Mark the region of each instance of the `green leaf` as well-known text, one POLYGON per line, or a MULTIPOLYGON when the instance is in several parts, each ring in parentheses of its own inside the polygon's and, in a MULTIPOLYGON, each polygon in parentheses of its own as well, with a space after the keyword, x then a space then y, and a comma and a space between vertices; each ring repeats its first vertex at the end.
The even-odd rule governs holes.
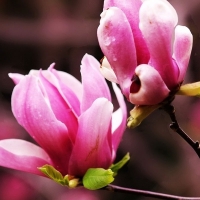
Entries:
POLYGON ((114 174, 111 169, 106 170, 102 168, 92 168, 88 169, 83 178, 83 183, 84 187, 90 190, 96 190, 102 188, 106 186, 110 183, 114 181, 113 174, 114 174))
POLYGON ((176 94, 180 95, 193 96, 200 97, 200 82, 196 82, 194 83, 186 84, 181 86, 179 90, 176 94))
POLYGON ((69 185, 69 175, 65 175, 63 178, 63 181, 67 184, 65 185, 69 185))
POLYGON ((67 176, 65 176, 65 179, 60 172, 56 170, 53 166, 49 165, 44 165, 44 166, 37 168, 42 172, 48 177, 58 183, 62 185, 68 185, 69 181, 67 178, 67 176))
POLYGON ((119 169, 121 169, 130 159, 130 155, 128 152, 120 161, 115 164, 111 165, 110 169, 114 172, 114 176, 116 176, 119 169))

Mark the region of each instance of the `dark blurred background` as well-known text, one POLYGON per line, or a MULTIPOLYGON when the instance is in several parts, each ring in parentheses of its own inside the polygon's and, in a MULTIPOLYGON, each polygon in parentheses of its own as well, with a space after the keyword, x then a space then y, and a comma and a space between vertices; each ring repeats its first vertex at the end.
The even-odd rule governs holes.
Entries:
MULTIPOLYGON (((30 139, 28 135, 17 123, 12 114, 10 103, 11 95, 14 85, 7 75, 10 72, 15 72, 23 74, 27 74, 31 69, 47 69, 52 62, 56 62, 56 69, 70 73, 80 80, 80 65, 82 57, 86 53, 91 54, 100 60, 103 55, 98 45, 96 33, 103 5, 103 0, 49 0, 45 1, 37 0, 33 1, 19 0, 0 0, 0 126, 0 139, 11 138, 15 138, 30 139)), ((115 184, 121 186, 185 196, 200 196, 200 160, 190 146, 175 133, 169 129, 170 120, 166 113, 162 110, 158 110, 149 117, 136 129, 126 131, 118 151, 117 160, 121 158, 129 151, 131 155, 131 161, 121 170, 114 183, 115 184)), ((93 192, 82 189, 70 190, 55 183, 48 179, 25 173, 7 169, 0 167, 0 200, 64 200, 68 199, 73 200, 106 200, 135 199, 142 200, 154 198, 148 198, 105 191, 101 191, 93 192)), ((190 64, 185 82, 192 82, 200 80, 200 0, 170 0, 169 2, 174 6, 178 13, 179 17, 179 24, 188 26, 192 32, 194 39, 194 44, 190 64)), ((174 102, 178 120, 183 128, 190 136, 196 140, 200 140, 200 99, 180 96, 174 102)), ((133 106, 127 103, 129 111, 133 106)))

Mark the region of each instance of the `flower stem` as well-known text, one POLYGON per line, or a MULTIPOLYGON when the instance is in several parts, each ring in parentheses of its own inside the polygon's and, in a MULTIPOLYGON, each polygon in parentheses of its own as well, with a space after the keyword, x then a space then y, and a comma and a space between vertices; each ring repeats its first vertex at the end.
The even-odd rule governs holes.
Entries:
POLYGON ((163 107, 163 109, 169 114, 171 121, 172 119, 172 123, 170 124, 170 128, 181 136, 194 150, 200 159, 200 145, 198 141, 196 141, 196 142, 189 137, 181 128, 178 123, 176 118, 174 106, 173 106, 169 104, 168 104, 163 107))
POLYGON ((106 190, 107 190, 115 192, 128 193, 136 195, 141 195, 147 197, 152 197, 158 199, 165 199, 182 200, 200 200, 200 197, 184 197, 180 196, 172 195, 161 193, 154 192, 143 190, 134 189, 122 187, 110 184, 109 185, 101 189, 106 190))

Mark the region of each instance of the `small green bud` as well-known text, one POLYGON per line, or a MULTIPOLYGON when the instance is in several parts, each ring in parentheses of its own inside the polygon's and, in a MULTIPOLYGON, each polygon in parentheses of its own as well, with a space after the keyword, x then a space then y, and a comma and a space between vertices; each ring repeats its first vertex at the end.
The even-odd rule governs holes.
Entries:
POLYGON ((176 94, 179 95, 193 96, 200 97, 200 82, 196 82, 194 83, 186 84, 181 86, 179 90, 176 94))
POLYGON ((69 186, 68 184, 69 188, 73 188, 77 187, 79 183, 79 179, 78 178, 74 178, 76 179, 73 179, 69 181, 69 186))
POLYGON ((44 166, 37 168, 42 172, 48 177, 54 181, 64 186, 67 186, 71 188, 75 188, 79 183, 79 179, 74 177, 74 176, 69 175, 65 175, 63 178, 63 175, 57 170, 52 166, 50 165, 44 165, 44 166))
POLYGON ((156 105, 149 105, 151 106, 139 105, 135 106, 130 112, 130 116, 127 120, 127 127, 130 128, 134 128, 140 125, 141 122, 149 115, 155 110, 159 108, 162 105, 158 104, 156 105))

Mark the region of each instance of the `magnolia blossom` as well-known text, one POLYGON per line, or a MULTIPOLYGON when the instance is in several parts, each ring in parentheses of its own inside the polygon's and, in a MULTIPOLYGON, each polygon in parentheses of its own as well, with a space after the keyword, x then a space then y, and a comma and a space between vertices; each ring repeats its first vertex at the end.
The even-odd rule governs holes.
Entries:
POLYGON ((8 139, 0 141, 0 165, 3 166, 36 174, 42 175, 38 168, 46 164, 51 165, 64 175, 68 174, 73 176, 82 177, 88 168, 97 168, 99 167, 107 169, 112 164, 126 124, 126 106, 122 94, 115 84, 113 85, 120 107, 119 109, 114 112, 109 89, 105 81, 99 70, 99 62, 91 56, 85 55, 83 58, 81 67, 82 83, 69 74, 60 71, 56 71, 53 64, 46 70, 31 70, 29 74, 25 76, 18 74, 8 74, 16 84, 12 96, 12 111, 19 124, 23 126, 35 141, 39 145, 18 139, 8 139))
POLYGON ((154 105, 159 103, 169 96, 170 92, 176 92, 182 82, 183 82, 189 60, 192 47, 192 36, 190 30, 184 26, 177 25, 178 19, 176 11, 168 1, 164 0, 128 0, 124 1, 118 0, 104 0, 104 10, 101 15, 101 19, 97 34, 100 46, 105 56, 102 63, 101 70, 103 75, 108 79, 119 84, 124 94, 131 103, 138 105, 154 105))

